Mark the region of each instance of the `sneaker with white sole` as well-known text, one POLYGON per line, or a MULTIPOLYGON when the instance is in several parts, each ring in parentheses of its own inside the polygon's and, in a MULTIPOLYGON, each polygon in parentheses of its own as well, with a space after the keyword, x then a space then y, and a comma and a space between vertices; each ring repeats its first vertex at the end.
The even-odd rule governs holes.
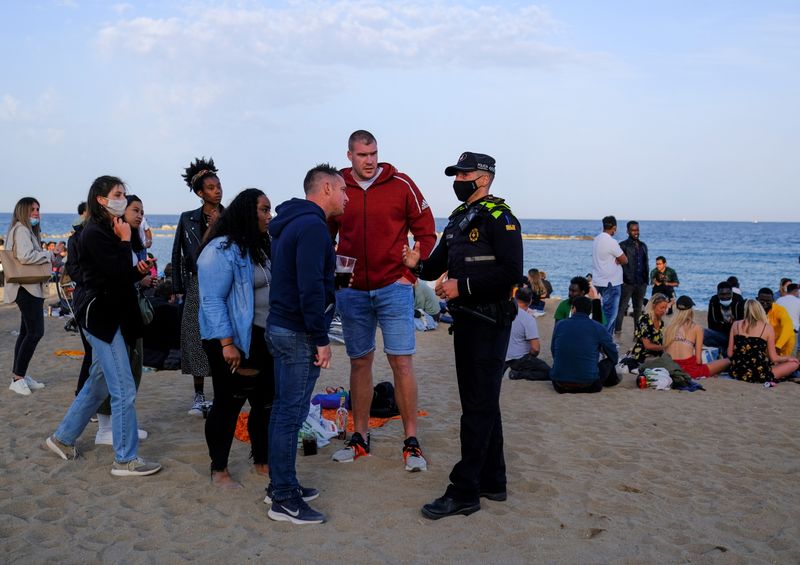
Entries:
MULTIPOLYGON (((300 486, 302 501, 309 502, 319 497, 319 491, 314 488, 300 486)), ((270 482, 266 490, 267 493, 263 503, 267 504, 272 504, 272 497, 274 490, 272 485, 270 482)))
POLYGON ((8 389, 14 392, 23 396, 28 396, 32 393, 27 383, 24 378, 23 379, 13 380, 8 389))
POLYGON ((370 449, 369 440, 369 433, 366 443, 364 440, 362 435, 358 432, 354 432, 349 440, 346 440, 345 447, 335 452, 332 456, 332 460, 338 462, 351 462, 360 457, 365 456, 369 456, 370 449))
POLYGON ((403 456, 405 463, 405 470, 411 472, 427 471, 427 462, 422 453, 420 445, 416 437, 410 436, 404 441, 403 456))
POLYGON ((297 525, 312 524, 319 524, 324 522, 325 518, 323 514, 313 509, 304 501, 300 497, 296 497, 280 502, 273 502, 268 513, 269 518, 276 521, 287 521, 297 525))
POLYGON ((79 455, 75 446, 70 446, 63 443, 53 435, 52 435, 46 439, 46 445, 49 449, 60 457, 65 460, 75 460, 79 455))
POLYGON ((37 381, 30 376, 26 375, 23 380, 25 381, 27 385, 30 390, 40 390, 45 388, 45 384, 37 381))
MULTIPOLYGON (((95 445, 113 445, 113 433, 111 429, 106 430, 97 430, 95 438, 95 445)), ((138 437, 139 441, 147 439, 148 435, 149 435, 147 431, 138 428, 138 437)))
POLYGON ((142 458, 138 457, 126 463, 113 462, 111 474, 115 476, 145 476, 154 474, 161 470, 161 465, 154 462, 145 462, 142 458))
POLYGON ((199 417, 203 416, 203 405, 207 403, 203 392, 196 392, 195 394, 193 403, 191 407, 188 411, 188 415, 199 417))

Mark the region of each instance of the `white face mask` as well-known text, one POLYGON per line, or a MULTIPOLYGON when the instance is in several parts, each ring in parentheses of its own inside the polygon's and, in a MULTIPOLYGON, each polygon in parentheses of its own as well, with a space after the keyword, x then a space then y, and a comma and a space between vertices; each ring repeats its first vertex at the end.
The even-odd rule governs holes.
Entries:
POLYGON ((121 199, 107 199, 107 203, 104 207, 115 217, 119 217, 123 216, 128 204, 127 199, 123 198, 121 199))

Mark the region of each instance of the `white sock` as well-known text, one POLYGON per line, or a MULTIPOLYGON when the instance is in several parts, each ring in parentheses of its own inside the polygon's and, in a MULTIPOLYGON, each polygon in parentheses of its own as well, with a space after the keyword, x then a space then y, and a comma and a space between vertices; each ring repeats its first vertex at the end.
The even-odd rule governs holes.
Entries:
POLYGON ((98 413, 97 415, 98 423, 98 432, 107 432, 111 431, 111 416, 98 413))

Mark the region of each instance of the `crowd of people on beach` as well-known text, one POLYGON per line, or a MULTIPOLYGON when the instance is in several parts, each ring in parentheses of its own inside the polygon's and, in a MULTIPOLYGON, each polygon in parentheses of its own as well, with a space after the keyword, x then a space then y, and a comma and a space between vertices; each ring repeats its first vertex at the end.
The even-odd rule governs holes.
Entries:
POLYGON ((775 382, 798 375, 797 333, 800 328, 800 295, 796 282, 781 280, 778 298, 766 287, 750 300, 741 296, 735 276, 719 283, 708 304, 708 328, 696 324, 693 298, 675 295, 681 281, 664 256, 657 256, 653 270, 636 221, 627 222, 627 240, 616 242, 617 219, 607 215, 593 244, 591 274, 571 278, 567 298, 555 307, 550 366, 539 358, 543 346, 537 323, 554 291, 544 271, 532 267, 523 278, 520 224, 505 201, 491 194, 496 160, 485 154, 466 152, 445 171, 461 204, 454 210, 438 243, 431 208, 412 179, 379 157, 373 134, 359 129, 348 139, 347 169, 320 164, 306 172, 302 198, 293 198, 273 208, 267 193, 255 188, 243 189, 224 207, 220 173, 212 159, 194 159, 181 177, 201 206, 180 214, 170 262, 161 278, 149 248, 153 240, 142 201, 116 176, 97 177, 77 210, 81 218, 67 242, 41 242, 40 203, 30 196, 18 200, 5 244, 20 265, 51 270, 47 278, 6 280, 4 298, 18 307, 22 321, 15 345, 10 391, 25 397, 46 387, 27 373, 44 329, 44 304, 51 280, 70 292, 62 297, 72 311, 85 349, 73 402, 45 445, 65 461, 78 458, 77 441, 91 420, 98 420, 95 444, 113 447, 112 476, 147 476, 161 471, 161 464, 139 457, 138 446, 149 434, 138 426, 135 402, 144 367, 173 368, 192 376, 194 390, 189 415, 204 417, 212 484, 225 490, 242 488, 227 468, 240 410, 249 402, 248 430, 254 471, 265 477, 269 518, 299 524, 322 523, 326 517, 308 504, 320 491, 300 483, 295 470, 298 438, 320 370, 331 365, 330 325, 337 315, 350 364, 349 403, 354 431, 331 459, 345 464, 370 455, 369 421, 377 327, 381 330, 403 427, 402 460, 406 472, 426 471, 428 463, 417 435, 418 391, 414 366, 415 332, 450 322, 461 403, 461 460, 454 466, 445 494, 421 508, 431 520, 480 510, 480 498, 502 502, 507 496, 499 395, 501 378, 551 381, 557 393, 592 393, 618 384, 624 375, 646 368, 662 368, 689 381, 724 373, 747 382, 775 382), (634 323, 634 346, 622 356, 618 341, 630 306, 634 323), (213 384, 213 402, 206 398, 205 379, 213 384))
MULTIPOLYGON (((568 297, 554 310, 556 323, 551 341, 553 367, 543 380, 550 379, 558 392, 595 392, 618 383, 621 375, 647 368, 666 368, 671 376, 685 379, 702 378, 722 374, 747 382, 774 383, 798 375, 798 347, 797 334, 800 329, 800 291, 790 278, 781 278, 777 301, 771 288, 761 288, 753 299, 742 298, 737 277, 732 276, 718 284, 716 294, 710 298, 707 310, 707 329, 694 322, 694 299, 685 295, 676 297, 679 278, 664 256, 657 256, 655 269, 649 270, 648 246, 641 240, 638 221, 627 222, 627 239, 617 242, 614 238, 618 224, 612 215, 602 218, 603 231, 594 238, 592 255, 593 273, 586 277, 576 276, 569 281, 568 297), (612 340, 619 337, 630 306, 632 311, 634 344, 626 354, 619 355, 619 344, 612 340), (649 285, 650 297, 646 298, 649 285)), ((544 290, 536 287, 529 278, 517 293, 518 300, 522 297, 521 311, 527 311, 527 305, 546 298, 544 290)), ((522 322, 515 321, 516 332, 530 340, 530 350, 526 355, 535 357, 539 350, 538 331, 522 333, 522 322)), ((540 379, 541 371, 531 369, 528 373, 511 372, 512 378, 540 379)), ((510 347, 509 361, 523 358, 512 354, 510 347)))

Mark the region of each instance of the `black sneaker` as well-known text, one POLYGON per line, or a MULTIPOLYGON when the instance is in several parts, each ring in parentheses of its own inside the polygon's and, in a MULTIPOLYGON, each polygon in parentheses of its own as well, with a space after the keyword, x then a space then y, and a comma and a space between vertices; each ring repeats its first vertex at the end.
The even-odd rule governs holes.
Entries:
MULTIPOLYGON (((319 497, 319 491, 314 488, 300 486, 302 501, 309 502, 319 497)), ((272 496, 274 492, 274 488, 270 482, 266 490, 267 493, 263 503, 268 504, 272 504, 272 496)))
POLYGON ((276 521, 287 521, 297 525, 310 524, 319 524, 325 521, 324 515, 314 510, 304 501, 300 497, 297 497, 279 502, 273 502, 268 513, 269 518, 276 521))

